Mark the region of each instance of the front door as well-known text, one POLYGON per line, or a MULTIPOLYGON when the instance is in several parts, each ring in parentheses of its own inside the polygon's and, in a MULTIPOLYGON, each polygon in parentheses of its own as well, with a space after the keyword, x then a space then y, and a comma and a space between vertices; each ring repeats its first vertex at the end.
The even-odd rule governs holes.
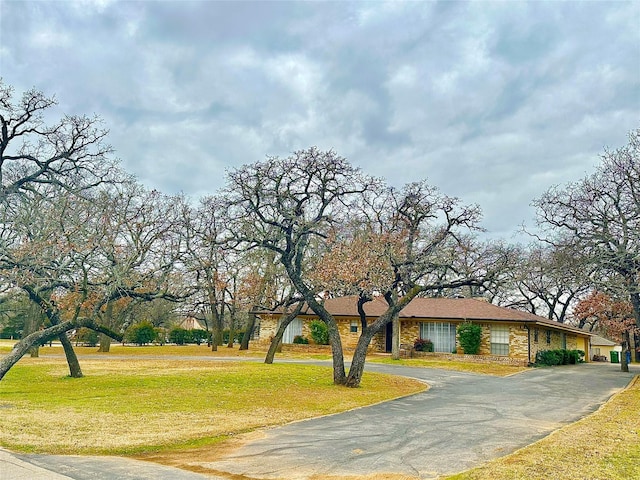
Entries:
POLYGON ((393 322, 389 322, 386 326, 385 337, 385 352, 389 353, 392 352, 393 332, 393 322))

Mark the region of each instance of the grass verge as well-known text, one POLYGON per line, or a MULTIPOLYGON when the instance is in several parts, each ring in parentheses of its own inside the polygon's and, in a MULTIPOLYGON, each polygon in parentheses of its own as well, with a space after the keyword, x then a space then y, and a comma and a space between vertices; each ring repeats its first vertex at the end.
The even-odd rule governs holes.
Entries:
POLYGON ((581 420, 554 432, 545 438, 510 455, 492 461, 473 469, 447 478, 447 480, 495 480, 538 479, 568 480, 581 479, 600 480, 635 479, 640 478, 640 398, 640 376, 637 376, 628 388, 614 396, 596 412, 581 420))
POLYGON ((206 362, 164 358, 160 360, 133 356, 126 359, 97 360, 86 358, 81 360, 85 378, 69 379, 65 358, 24 358, 0 381, 0 446, 23 452, 126 455, 206 446, 261 427, 279 425, 296 420, 339 412, 424 390, 425 385, 410 379, 370 373, 364 375, 361 388, 351 389, 333 386, 329 368, 307 365, 281 364, 267 365, 251 362, 206 362))
POLYGON ((370 362, 413 367, 432 368, 436 368, 466 372, 499 376, 506 376, 528 370, 528 367, 510 365, 474 363, 452 360, 447 360, 423 358, 394 360, 388 357, 377 357, 373 356, 366 359, 370 362))

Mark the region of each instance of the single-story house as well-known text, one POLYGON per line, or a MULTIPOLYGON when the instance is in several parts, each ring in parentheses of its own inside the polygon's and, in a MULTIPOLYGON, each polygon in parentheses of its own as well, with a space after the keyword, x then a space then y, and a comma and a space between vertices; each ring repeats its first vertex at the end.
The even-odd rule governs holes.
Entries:
POLYGON ((187 317, 177 326, 180 328, 182 328, 186 330, 206 330, 205 326, 204 326, 195 318, 191 317, 187 317))
MULTIPOLYGON (((452 353, 462 353, 456 333, 457 325, 468 320, 482 326, 482 338, 479 355, 506 357, 513 359, 515 364, 534 362, 538 351, 565 348, 585 351, 585 360, 590 360, 589 339, 592 334, 577 328, 522 311, 493 305, 483 300, 464 298, 414 298, 400 313, 400 344, 413 345, 416 339, 430 339, 433 343, 435 352, 452 353)), ((361 329, 356 296, 324 299, 324 305, 337 321, 344 348, 350 349, 356 346, 361 329)), ((305 308, 298 317, 288 326, 283 339, 283 343, 292 343, 295 336, 299 335, 310 338, 309 322, 317 317, 310 308, 305 308)), ((277 330, 281 315, 277 313, 260 312, 260 336, 258 341, 269 342, 277 330)), ((388 323, 387 328, 375 335, 370 347, 373 351, 390 352, 392 347, 392 325, 388 323)), ((387 310, 387 304, 383 297, 377 297, 363 306, 367 316, 371 322, 387 310)))
MULTIPOLYGON (((619 344, 603 337, 597 335, 593 335, 590 340, 591 352, 593 360, 607 361, 611 362, 611 351, 621 352, 622 348, 619 344)), ((620 353, 617 357, 620 358, 620 353)))

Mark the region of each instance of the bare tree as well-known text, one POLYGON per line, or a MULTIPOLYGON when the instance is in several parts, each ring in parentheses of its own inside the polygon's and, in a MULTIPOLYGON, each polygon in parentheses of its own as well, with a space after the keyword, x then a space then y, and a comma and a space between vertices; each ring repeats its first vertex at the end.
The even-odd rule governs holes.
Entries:
POLYGON ((308 258, 311 246, 316 242, 327 237, 332 226, 348 217, 351 203, 357 200, 358 195, 374 186, 376 182, 361 173, 333 151, 323 152, 313 148, 303 151, 299 151, 285 159, 273 158, 237 169, 229 173, 227 186, 222 193, 228 210, 230 235, 237 245, 247 249, 261 248, 274 251, 293 285, 310 307, 327 325, 332 349, 334 382, 343 385, 346 380, 341 340, 336 321, 318 300, 316 287, 310 282, 307 269, 309 265, 308 258))
MULTIPOLYGON (((597 269, 595 284, 608 284, 610 279, 619 277, 632 306, 636 328, 640 328, 640 290, 639 286, 640 262, 640 129, 629 133, 629 144, 616 150, 605 150, 601 163, 593 174, 563 187, 553 187, 534 202, 538 212, 538 223, 547 242, 559 246, 588 261, 597 269)), ((622 342, 625 351, 630 347, 626 342, 622 342)), ((627 368, 626 361, 622 361, 622 370, 627 368)))
POLYGON ((367 350, 373 336, 395 317, 417 294, 481 283, 490 270, 480 251, 472 252, 475 247, 461 233, 476 229, 480 213, 476 206, 463 206, 457 199, 446 196, 424 183, 411 184, 400 192, 387 188, 379 181, 366 176, 332 151, 324 153, 313 148, 293 154, 285 159, 273 158, 231 172, 225 194, 227 198, 233 239, 244 248, 264 248, 275 252, 295 288, 312 310, 327 324, 332 351, 335 383, 355 387, 360 384, 367 350), (336 321, 324 307, 318 294, 328 288, 343 292, 354 290, 359 292, 362 328, 348 377, 345 373, 341 342, 336 321), (382 292, 389 306, 383 315, 369 324, 362 306, 372 299, 373 291, 382 292), (463 251, 467 263, 463 275, 458 270, 458 259, 463 251))
POLYGON ((100 127, 101 121, 97 118, 91 118, 84 116, 66 116, 51 125, 45 124, 45 113, 57 104, 55 100, 34 89, 26 92, 18 99, 14 99, 14 90, 0 79, 0 202, 4 201, 11 195, 23 192, 35 192, 37 185, 55 185, 69 191, 79 192, 115 179, 122 173, 117 170, 115 161, 110 158, 112 151, 111 147, 104 143, 108 132, 100 127))
POLYGON ((354 222, 354 214, 349 228, 335 234, 337 238, 320 261, 315 270, 324 280, 324 284, 328 289, 338 288, 343 292, 358 294, 357 308, 360 313, 361 331, 345 385, 354 387, 360 384, 368 348, 374 336, 399 315, 400 311, 418 295, 439 294, 466 286, 482 286, 501 263, 470 236, 465 233, 478 229, 480 211, 476 205, 462 205, 459 200, 442 194, 435 188, 423 182, 408 184, 403 190, 388 189, 363 203, 362 215, 354 222), (389 306, 382 315, 369 322, 364 307, 376 295, 382 295, 389 306))
POLYGON ((505 272, 508 279, 501 286, 500 305, 514 307, 563 323, 566 321, 571 310, 584 294, 588 293, 593 284, 592 278, 593 266, 582 258, 563 248, 546 244, 531 244, 525 247, 516 247, 513 262, 505 272))
MULTIPOLYGON (((22 289, 47 317, 49 324, 45 331, 63 322, 75 325, 89 318, 94 326, 109 314, 111 302, 126 298, 133 302, 153 300, 159 298, 176 299, 175 287, 180 285, 176 268, 180 266, 181 245, 179 224, 180 214, 179 199, 170 199, 153 192, 145 192, 136 187, 121 198, 110 192, 84 192, 81 197, 58 186, 40 186, 37 195, 26 193, 2 203, 2 213, 12 213, 10 224, 4 223, 0 268, 4 281, 16 288, 22 289)), ((80 367, 66 334, 58 336, 64 347, 72 378, 83 376, 80 367)), ((100 325, 102 331, 111 331, 111 326, 100 325)))

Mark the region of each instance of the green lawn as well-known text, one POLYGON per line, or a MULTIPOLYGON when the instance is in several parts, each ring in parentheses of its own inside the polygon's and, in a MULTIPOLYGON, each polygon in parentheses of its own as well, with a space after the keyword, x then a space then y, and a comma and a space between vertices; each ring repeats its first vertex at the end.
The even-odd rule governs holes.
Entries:
POLYGON ((0 445, 11 449, 32 452, 90 454, 130 454, 203 445, 258 428, 341 411, 424 390, 424 385, 413 380, 371 373, 365 374, 361 388, 355 389, 333 386, 331 368, 306 365, 281 364, 267 365, 255 362, 182 361, 168 357, 159 361, 133 356, 127 359, 92 360, 80 357, 85 377, 81 379, 69 379, 65 358, 23 358, 0 383, 0 445))
MULTIPOLYGON (((187 468, 190 460, 200 455, 210 459, 212 451, 221 452, 241 434, 263 427, 341 411, 420 391, 425 386, 412 380, 366 372, 359 390, 333 386, 330 367, 276 363, 268 366, 257 362, 179 360, 180 356, 263 356, 264 352, 241 352, 223 347, 216 353, 203 346, 125 347, 114 345, 111 352, 99 360, 85 356, 96 353, 96 348, 77 348, 86 378, 70 379, 60 347, 42 347, 40 359, 23 358, 0 383, 0 446, 27 452, 143 455, 148 459, 187 468), (46 357, 50 353, 61 355, 57 357, 46 357)), ((578 422, 561 429, 535 444, 466 472, 452 476, 448 480, 575 479, 601 479, 640 478, 640 376, 631 386, 615 396, 597 412, 578 422)), ((410 359, 394 361, 387 357, 371 356, 367 361, 414 366, 445 368, 498 375, 514 374, 524 368, 426 359, 410 359)), ((14 342, 2 341, 0 345, 0 355, 9 351, 14 342)), ((390 475, 375 478, 394 479, 401 477, 390 475)))

